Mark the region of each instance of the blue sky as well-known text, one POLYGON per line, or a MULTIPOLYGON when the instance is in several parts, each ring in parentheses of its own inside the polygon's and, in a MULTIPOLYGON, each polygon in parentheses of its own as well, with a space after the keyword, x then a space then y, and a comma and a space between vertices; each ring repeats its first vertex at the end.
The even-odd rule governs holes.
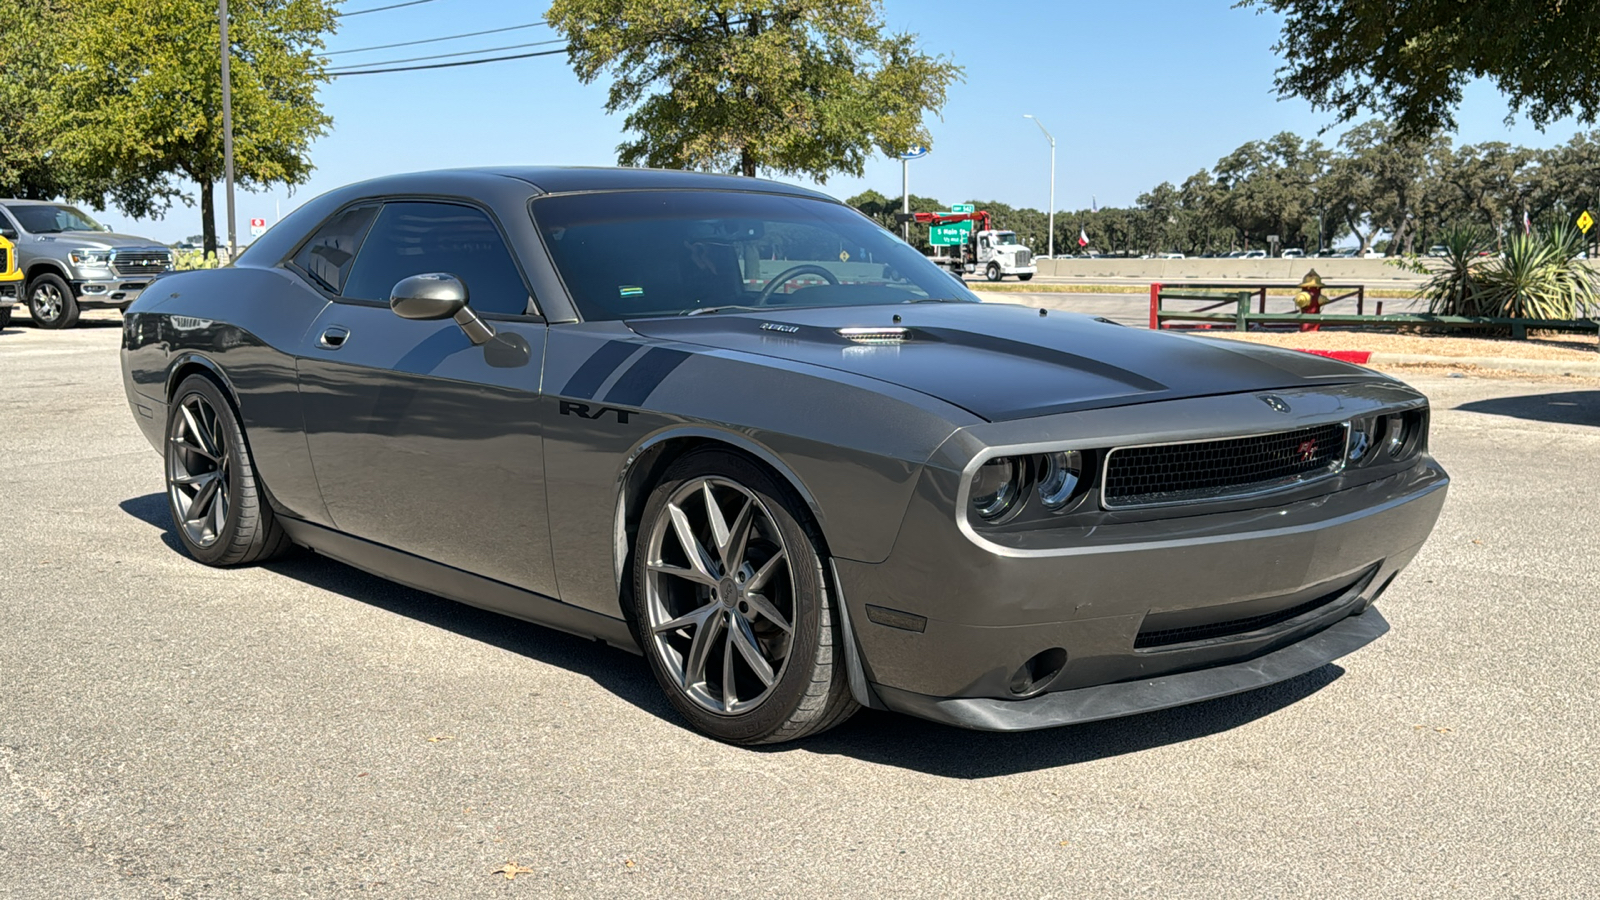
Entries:
MULTIPOLYGON (((924 51, 949 57, 965 68, 965 81, 953 87, 940 119, 930 119, 933 154, 911 164, 911 191, 950 202, 976 197, 1044 209, 1048 204, 1049 146, 1026 113, 1036 115, 1057 138, 1057 209, 1132 204, 1138 195, 1163 180, 1180 181, 1246 142, 1288 129, 1310 137, 1333 122, 1300 100, 1279 101, 1272 93, 1277 17, 1232 8, 1232 0, 1081 2, 1077 0, 1011 0, 986 7, 952 0, 884 0, 888 27, 919 33, 924 51)), ((240 241, 247 241, 249 218, 275 219, 311 197, 348 182, 393 172, 499 164, 615 164, 622 117, 604 113, 605 84, 581 85, 561 55, 476 66, 337 79, 321 93, 333 130, 312 148, 316 172, 297 189, 237 194, 240 241)), ((548 4, 475 0, 434 0, 412 7, 349 17, 328 43, 329 52, 514 25, 539 19, 548 4)), ((1563 143, 1579 128, 1573 121, 1558 122, 1542 134, 1524 121, 1505 127, 1506 103, 1491 86, 1473 85, 1459 114, 1458 144, 1499 139, 1539 147, 1563 143)), ((340 66, 551 39, 551 29, 541 27, 460 41, 331 57, 340 66)), ((112 227, 172 242, 200 231, 197 209, 176 206, 164 220, 135 221, 109 209, 99 218, 112 227)), ((869 164, 863 177, 834 176, 821 189, 843 198, 870 187, 892 196, 900 193, 899 161, 879 158, 869 164)), ((394 0, 347 0, 348 11, 386 5, 394 0)), ((226 234, 218 190, 219 234, 226 234)))

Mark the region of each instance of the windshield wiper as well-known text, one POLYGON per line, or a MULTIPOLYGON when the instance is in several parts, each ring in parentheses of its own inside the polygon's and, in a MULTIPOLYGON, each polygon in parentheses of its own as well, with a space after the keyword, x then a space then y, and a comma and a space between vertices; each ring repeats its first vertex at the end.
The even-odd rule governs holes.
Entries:
POLYGON ((679 315, 685 316, 690 316, 716 313, 735 310, 742 311, 762 311, 762 307, 743 305, 720 305, 722 306, 701 307, 683 311, 679 315))

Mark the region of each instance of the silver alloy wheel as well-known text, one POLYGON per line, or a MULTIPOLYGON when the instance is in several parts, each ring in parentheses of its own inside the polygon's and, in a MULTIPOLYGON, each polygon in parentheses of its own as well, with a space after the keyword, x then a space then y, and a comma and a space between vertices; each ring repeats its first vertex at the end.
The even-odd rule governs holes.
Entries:
POLYGON ((196 546, 209 547, 217 541, 227 520, 229 505, 230 456, 220 420, 216 412, 199 393, 191 393, 182 399, 168 435, 167 471, 170 499, 187 538, 196 546))
POLYGON ((61 316, 64 305, 64 299, 60 291, 52 284, 46 282, 36 285, 30 295, 30 305, 35 315, 42 320, 54 320, 61 316))
POLYGON ((704 709, 719 715, 738 715, 760 706, 783 675, 793 644, 796 590, 787 547, 769 510, 750 490, 726 478, 708 476, 689 480, 675 490, 651 527, 647 542, 646 611, 650 645, 687 696, 704 709))

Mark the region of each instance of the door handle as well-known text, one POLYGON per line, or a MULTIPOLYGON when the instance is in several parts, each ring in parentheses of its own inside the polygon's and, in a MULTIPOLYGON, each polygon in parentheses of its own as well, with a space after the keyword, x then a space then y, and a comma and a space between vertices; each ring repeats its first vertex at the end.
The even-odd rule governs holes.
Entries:
POLYGON ((341 326, 329 326, 321 335, 318 342, 321 347, 336 350, 343 346, 349 335, 349 330, 341 326))

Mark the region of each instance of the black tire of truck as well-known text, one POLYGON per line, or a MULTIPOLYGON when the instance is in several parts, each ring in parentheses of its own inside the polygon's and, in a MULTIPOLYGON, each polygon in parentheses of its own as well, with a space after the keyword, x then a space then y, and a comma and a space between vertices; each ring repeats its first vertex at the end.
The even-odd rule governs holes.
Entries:
POLYGON ((52 273, 42 273, 28 280, 25 293, 30 316, 37 327, 52 330, 70 328, 78 321, 80 310, 76 297, 70 285, 60 277, 52 273))
POLYGON ((990 263, 986 270, 986 277, 989 282, 998 282, 1002 280, 1003 276, 1000 268, 997 263, 990 263))

